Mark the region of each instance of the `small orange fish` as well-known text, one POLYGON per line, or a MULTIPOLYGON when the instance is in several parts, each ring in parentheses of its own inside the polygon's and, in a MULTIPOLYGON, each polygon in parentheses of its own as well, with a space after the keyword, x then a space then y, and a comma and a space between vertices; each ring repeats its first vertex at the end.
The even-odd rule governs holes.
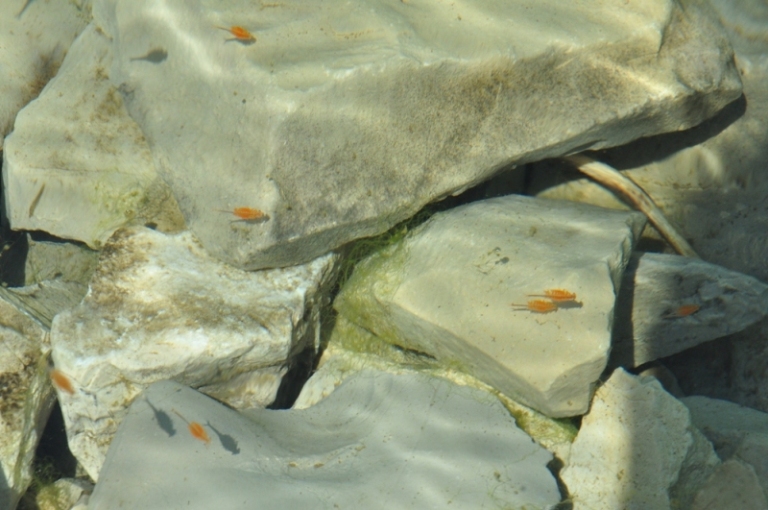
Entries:
POLYGON ((694 304, 688 304, 686 305, 682 305, 672 312, 669 313, 664 316, 665 319, 669 319, 680 318, 690 316, 694 314, 700 310, 701 306, 694 304))
POLYGON ((228 31, 234 38, 229 40, 236 40, 245 43, 250 44, 256 41, 256 37, 248 30, 241 26, 237 26, 225 27, 217 26, 216 28, 228 31))
POLYGON ((567 302, 576 300, 576 294, 566 290, 562 289, 550 289, 543 291, 543 294, 530 294, 527 296, 534 297, 545 297, 549 299, 554 302, 567 302))
POLYGON ((211 440, 209 436, 201 424, 193 421, 188 424, 188 428, 191 435, 195 438, 202 441, 207 445, 210 444, 211 440))
POLYGON ((209 436, 202 425, 196 421, 190 422, 183 416, 177 411, 174 408, 172 411, 188 424, 188 429, 190 433, 194 438, 199 440, 203 442, 208 446, 210 444, 211 440, 209 436))
POLYGON ((526 305, 512 303, 511 306, 519 308, 515 311, 521 311, 525 310, 530 311, 536 313, 547 313, 557 311, 558 308, 556 304, 551 301, 540 299, 535 300, 529 300, 526 305))
POLYGON ((232 210, 219 210, 217 211, 232 214, 238 218, 236 221, 257 222, 268 221, 270 218, 268 214, 258 209, 247 207, 237 207, 232 210))
POLYGON ((60 370, 52 368, 49 373, 51 380, 54 386, 61 391, 65 392, 71 395, 75 395, 75 389, 70 379, 60 370))

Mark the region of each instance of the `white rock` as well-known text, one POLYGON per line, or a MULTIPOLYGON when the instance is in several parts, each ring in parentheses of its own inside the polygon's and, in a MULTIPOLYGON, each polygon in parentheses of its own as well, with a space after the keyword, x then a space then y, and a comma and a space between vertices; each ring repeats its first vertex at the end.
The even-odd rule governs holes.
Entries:
POLYGON ((402 242, 361 263, 334 303, 340 314, 389 342, 432 355, 444 364, 463 370, 511 397, 553 418, 586 413, 594 384, 605 367, 609 351, 615 294, 635 239, 644 224, 644 217, 636 213, 619 213, 570 203, 510 196, 473 203, 432 217, 402 242), (510 305, 528 303, 529 295, 560 287, 576 293, 578 302, 564 305, 552 313, 540 314, 510 305))
POLYGON ((38 441, 54 403, 54 397, 47 373, 47 354, 48 348, 47 329, 4 299, 0 300, 0 509, 13 509, 32 480, 32 465, 38 441))
POLYGON ((689 127, 699 123, 739 96, 741 88, 730 48, 720 28, 693 6, 682 7, 670 0, 636 3, 614 0, 579 7, 555 0, 540 1, 464 0, 451 3, 365 0, 350 4, 315 1, 283 2, 262 10, 233 4, 210 6, 200 1, 102 0, 94 6, 95 21, 112 37, 115 60, 109 79, 124 93, 129 110, 151 143, 159 171, 172 188, 189 226, 214 255, 244 269, 293 264, 311 259, 353 239, 385 231, 431 201, 466 188, 493 175, 503 166, 581 150, 617 145, 642 136, 689 127), (242 206, 262 208, 272 219, 258 224, 234 223, 212 209, 230 210, 242 206), (242 44, 218 27, 238 24, 252 30, 256 42, 242 44), (168 57, 157 64, 138 57, 161 52, 168 57))
MULTIPOLYGON (((314 405, 327 397, 348 378, 364 370, 380 370, 395 374, 403 374, 416 372, 446 379, 456 384, 479 389, 495 395, 511 414, 520 428, 539 444, 551 452, 561 461, 567 460, 571 444, 577 431, 573 425, 567 422, 550 418, 502 395, 472 376, 441 366, 433 360, 415 359, 414 353, 405 353, 390 346, 395 355, 374 355, 369 353, 349 351, 339 346, 356 334, 366 334, 362 329, 349 322, 342 316, 338 316, 328 345, 324 351, 316 370, 303 386, 292 408, 297 409, 304 409, 314 405), (398 354, 406 355, 401 358, 398 354)), ((374 341, 367 341, 370 345, 374 341)))
POLYGON ((750 465, 734 460, 728 460, 722 464, 712 476, 707 485, 697 496, 690 508, 692 510, 766 510, 768 506, 768 501, 760 486, 758 478, 750 465))
POLYGON ((2 65, 2 78, 0 82, 0 150, 3 149, 3 139, 11 131, 15 116, 21 108, 36 97, 47 83, 56 73, 73 41, 90 19, 90 2, 86 0, 76 0, 64 2, 50 2, 6 0, 0 3, 0 61, 2 65))
POLYGON ((727 401, 700 396, 692 396, 680 399, 689 409, 692 421, 707 437, 714 445, 719 455, 725 460, 733 458, 751 465, 755 472, 764 492, 768 496, 768 414, 727 401))
POLYGON ((282 509, 289 508, 358 508, 387 510, 441 508, 469 509, 506 507, 549 508, 560 500, 554 478, 545 466, 551 456, 517 428, 508 413, 491 394, 421 375, 398 375, 368 371, 349 379, 320 404, 302 411, 250 410, 242 415, 172 381, 156 383, 134 402, 112 445, 100 479, 89 502, 89 510, 113 509, 119 506, 149 510, 236 508, 282 509), (190 435, 186 420, 202 424, 211 442, 207 445, 190 435))
POLYGON ((7 137, 3 157, 3 182, 8 218, 13 229, 42 230, 62 238, 76 239, 98 249, 119 226, 154 222, 161 231, 179 231, 185 224, 169 189, 156 173, 148 145, 136 123, 128 116, 121 95, 109 81, 107 74, 111 64, 110 41, 90 24, 73 44, 59 72, 36 101, 24 108, 17 116, 13 133, 7 137))
POLYGON ((768 312, 768 286, 754 278, 704 261, 671 255, 645 253, 633 257, 624 275, 617 306, 612 360, 623 366, 638 366, 653 360, 672 355, 704 342, 740 331, 765 317, 768 312), (689 314, 685 307, 700 307, 689 314))
POLYGON ((51 334, 54 365, 71 379, 76 389, 75 395, 59 392, 70 448, 92 478, 97 479, 108 445, 129 403, 150 383, 170 378, 200 388, 238 405, 265 405, 271 402, 291 357, 306 349, 316 349, 319 339, 319 308, 336 259, 330 255, 303 266, 249 274, 211 259, 189 232, 171 236, 139 227, 117 231, 105 247, 85 299, 74 309, 55 316, 51 334))
POLYGON ((694 441, 689 430, 690 418, 686 407, 663 390, 658 381, 651 377, 641 378, 632 376, 618 368, 603 386, 596 391, 589 413, 584 416, 579 433, 572 446, 569 464, 560 472, 560 477, 567 487, 574 504, 574 510, 614 510, 619 508, 629 510, 670 509, 669 489, 675 484, 684 461, 694 441))

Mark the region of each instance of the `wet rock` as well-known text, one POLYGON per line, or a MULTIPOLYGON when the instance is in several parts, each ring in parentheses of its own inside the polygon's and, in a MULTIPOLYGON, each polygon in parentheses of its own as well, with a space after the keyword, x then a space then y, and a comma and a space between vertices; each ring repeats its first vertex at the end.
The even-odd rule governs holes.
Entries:
POLYGON ((83 1, 77 1, 53 3, 30 0, 22 1, 7 1, 0 3, 0 60, 3 64, 3 78, 0 82, 0 149, 3 149, 3 139, 12 130, 14 119, 21 108, 35 98, 57 72, 72 42, 90 20, 90 7, 83 1))
POLYGON ((89 510, 111 509, 120 504, 133 508, 170 510, 258 505, 262 509, 326 506, 398 509, 451 508, 473 510, 487 506, 547 508, 560 500, 555 480, 545 466, 551 456, 517 428, 513 419, 492 395, 423 375, 396 375, 369 370, 348 379, 327 398, 309 409, 282 411, 255 409, 239 414, 188 388, 167 381, 154 384, 134 402, 111 447, 101 477, 90 500, 89 510), (204 426, 207 441, 193 437, 188 429, 193 422, 204 426), (173 421, 173 433, 161 427, 155 416, 162 411, 173 421))
POLYGON ((71 381, 72 393, 58 388, 71 451, 96 480, 109 443, 130 402, 151 382, 172 379, 197 387, 236 406, 268 405, 274 398, 279 384, 293 357, 307 349, 317 349, 319 338, 320 309, 326 287, 333 275, 335 258, 332 254, 302 266, 278 270, 249 273, 224 265, 210 257, 189 232, 170 236, 148 229, 137 227, 118 231, 104 248, 88 292, 80 305, 55 317, 51 332, 54 365, 71 381))
POLYGON ((444 364, 467 372, 508 396, 551 417, 571 416, 586 412, 595 382, 605 367, 610 347, 615 295, 635 238, 644 224, 644 217, 636 213, 621 213, 570 203, 511 196, 473 203, 436 215, 401 242, 359 264, 334 305, 341 315, 395 345, 428 354, 444 364), (554 304, 544 297, 534 297, 553 287, 574 291, 577 300, 554 304), (540 300, 552 309, 545 314, 525 308, 528 300, 540 300))
POLYGON ((302 263, 356 238, 383 232, 427 203, 485 180, 506 166, 582 150, 619 145, 639 137, 692 127, 715 113, 742 93, 728 43, 722 32, 697 6, 662 0, 640 5, 617 1, 580 8, 558 2, 461 1, 452 4, 366 1, 349 6, 314 2, 283 3, 261 10, 218 7, 215 11, 199 2, 162 3, 167 16, 157 16, 157 1, 99 2, 94 8, 95 21, 113 40, 114 63, 109 76, 151 145, 158 169, 173 190, 190 228, 214 255, 236 266, 251 269, 302 263), (236 207, 261 208, 271 219, 257 225, 232 224, 226 215, 212 214, 213 209, 232 210, 236 207), (250 30, 255 39, 240 42, 221 28, 237 24, 250 30))
POLYGON ((728 460, 721 465, 712 476, 703 490, 699 493, 691 506, 691 510, 765 510, 768 506, 768 501, 760 487, 759 480, 751 466, 736 460, 728 460))
POLYGON ((632 376, 618 368, 596 392, 590 410, 583 418, 580 430, 572 446, 569 462, 561 472, 561 478, 567 487, 574 504, 574 510, 585 509, 593 510, 622 508, 631 509, 670 509, 670 490, 674 485, 680 499, 690 498, 691 490, 676 485, 683 472, 694 484, 705 477, 697 476, 691 471, 704 469, 705 476, 719 462, 709 443, 696 440, 696 434, 690 431, 691 421, 686 407, 663 390, 660 384, 653 378, 632 376))
POLYGON ((156 173, 149 147, 136 123, 129 117, 120 94, 110 82, 107 74, 112 62, 109 39, 90 24, 72 45, 59 72, 36 101, 24 108, 16 118, 13 134, 7 137, 3 154, 3 178, 5 203, 12 229, 41 230, 62 238, 78 240, 99 249, 114 231, 120 226, 153 223, 161 230, 177 231, 184 227, 184 222, 169 189, 156 173))
POLYGON ((43 325, 4 299, 0 299, 0 508, 14 508, 32 480, 32 464, 39 439, 54 403, 54 396, 47 374, 48 331, 43 325))
POLYGON ((735 459, 752 466, 765 494, 768 496, 768 414, 727 401, 700 396, 693 396, 680 399, 690 410, 692 421, 707 437, 713 444, 717 452, 723 460, 735 459))
POLYGON ((644 253, 634 256, 625 273, 617 306, 612 359, 619 365, 633 367, 683 351, 696 345, 740 331, 765 317, 768 312, 768 286, 754 278, 699 260, 671 255, 644 253))

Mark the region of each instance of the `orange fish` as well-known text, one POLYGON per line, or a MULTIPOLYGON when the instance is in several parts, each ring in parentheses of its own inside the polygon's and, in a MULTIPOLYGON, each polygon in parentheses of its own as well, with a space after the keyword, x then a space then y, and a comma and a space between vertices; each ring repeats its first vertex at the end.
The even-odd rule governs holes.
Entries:
POLYGON ((525 310, 530 311, 536 313, 547 313, 555 311, 558 309, 557 305, 551 301, 540 299, 536 300, 529 300, 526 305, 512 303, 511 306, 519 308, 515 311, 521 311, 525 310))
POLYGON ((225 27, 217 26, 216 28, 228 31, 234 38, 229 40, 234 40, 248 44, 250 44, 256 41, 256 37, 249 31, 245 28, 241 26, 237 26, 225 27))
POLYGON ((686 305, 682 305, 672 312, 669 313, 664 316, 665 319, 669 319, 680 318, 690 316, 694 314, 700 310, 701 306, 694 304, 688 304, 686 305))
POLYGON ((217 211, 232 214, 238 218, 238 219, 234 221, 256 222, 268 221, 270 218, 268 214, 258 209, 247 207, 237 207, 232 210, 219 210, 217 211))
POLYGON ((65 392, 71 395, 75 395, 75 389, 70 379, 61 371, 57 369, 52 368, 49 373, 51 380, 54 386, 61 391, 65 392))
POLYGON ((209 436, 202 425, 196 421, 190 422, 185 418, 177 411, 174 408, 173 411, 176 414, 184 421, 188 424, 188 429, 190 433, 194 438, 199 440, 203 442, 208 446, 210 444, 211 440, 209 436))
POLYGON ((576 294, 564 289, 551 289, 543 291, 543 294, 530 294, 527 296, 534 297, 545 297, 549 299, 554 302, 567 302, 576 300, 576 294))
POLYGON ((210 444, 211 440, 209 436, 201 424, 193 421, 188 424, 188 428, 191 435, 195 438, 202 441, 207 445, 210 444))

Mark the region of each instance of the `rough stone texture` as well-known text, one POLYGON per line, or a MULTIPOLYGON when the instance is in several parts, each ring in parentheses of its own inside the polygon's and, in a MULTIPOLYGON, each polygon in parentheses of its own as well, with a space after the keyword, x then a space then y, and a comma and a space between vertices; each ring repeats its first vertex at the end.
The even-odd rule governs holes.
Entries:
POLYGON ((153 223, 162 231, 179 231, 185 223, 169 189, 156 173, 148 145, 136 123, 128 115, 121 95, 106 77, 112 61, 109 39, 90 24, 73 44, 58 74, 35 101, 22 110, 16 118, 14 132, 7 137, 3 154, 3 179, 5 203, 9 221, 13 229, 42 230, 59 237, 82 241, 95 248, 100 248, 114 230, 123 225, 153 223))
POLYGON ((754 278, 699 260, 671 255, 646 253, 633 256, 625 272, 618 301, 614 329, 614 342, 611 358, 617 365, 636 366, 677 353, 706 341, 725 336, 741 330, 764 318, 768 312, 768 286, 754 278), (684 315, 688 306, 701 307, 689 315, 684 315))
POLYGON ((613 311, 617 289, 636 236, 644 224, 644 217, 636 213, 621 213, 570 203, 511 196, 472 203, 434 216, 403 241, 360 263, 334 304, 341 315, 391 343, 432 355, 442 363, 467 372, 503 393, 551 417, 573 416, 587 411, 593 385, 605 367, 610 346, 613 311), (559 287, 577 293, 577 302, 565 304, 554 312, 541 314, 510 305, 527 303, 530 295, 559 287))
MULTIPOLYGON (((623 171, 650 194, 704 260, 768 282, 768 239, 765 219, 768 215, 768 97, 768 41, 768 7, 763 0, 711 0, 711 5, 730 39, 736 54, 735 61, 744 86, 744 97, 730 105, 710 121, 685 133, 647 138, 617 149, 598 154, 598 158, 623 171)), ((765 375, 768 371, 768 323, 763 322, 714 345, 705 344, 690 350, 669 364, 687 393, 724 398, 768 412, 768 387, 765 383, 765 375)), ((542 196, 574 199, 604 206, 618 202, 609 194, 583 179, 547 190, 542 196)), ((535 175, 545 177, 548 184, 538 183, 537 189, 573 178, 555 174, 550 165, 536 165, 535 175)))
POLYGON ((289 508, 357 508, 390 510, 440 508, 476 510, 482 508, 549 508, 561 499, 554 479, 545 466, 552 457, 515 426, 514 421, 493 395, 421 374, 399 375, 368 371, 348 379, 326 399, 309 409, 297 411, 250 410, 240 414, 171 381, 153 384, 132 406, 111 447, 102 475, 89 502, 89 510, 113 509, 119 506, 149 510, 232 508, 284 509, 289 508), (207 445, 189 435, 186 420, 202 423, 211 441, 207 445))
POLYGON ((736 404, 736 403, 699 396, 693 396, 680 399, 689 409, 693 423, 702 431, 713 444, 717 452, 723 460, 736 459, 751 465, 755 472, 764 492, 768 496, 768 414, 736 404))
POLYGON ((36 284, 23 287, 8 288, 0 287, 0 298, 14 305, 36 320, 47 329, 49 329, 56 314, 74 307, 78 305, 87 292, 87 286, 76 282, 67 282, 59 280, 47 280, 36 284))
POLYGON ((608 0, 581 8, 555 0, 424 2, 369 0, 342 5, 307 0, 282 2, 263 9, 244 8, 242 4, 198 1, 102 0, 94 5, 95 22, 113 39, 114 63, 109 76, 150 142, 158 169, 173 190, 189 226, 215 256, 247 270, 303 262, 353 239, 382 232, 430 202, 483 181, 505 166, 581 150, 618 145, 639 137, 695 126, 738 97, 741 87, 723 31, 696 6, 661 0, 640 3, 608 0), (235 223, 214 211, 246 206, 263 209, 271 220, 256 224, 235 223), (257 41, 245 45, 218 28, 238 24, 251 30, 257 41))
POLYGON ((12 130, 14 119, 21 108, 35 98, 57 72, 72 42, 90 20, 90 2, 81 0, 60 2, 22 1, 0 1, 0 61, 2 65, 2 78, 0 82, 0 150, 3 150, 3 139, 12 130))
MULTIPOLYGON (((572 446, 569 463, 559 474, 574 502, 574 510, 614 510, 619 508, 628 510, 671 509, 669 491, 676 482, 687 457, 691 456, 691 448, 695 446, 695 439, 690 431, 690 416, 685 406, 663 390, 655 378, 631 376, 622 369, 617 369, 603 386, 596 391, 589 413, 584 416, 579 433, 572 446)), ((694 458, 708 458, 697 453, 694 458)))
POLYGON ((764 510, 768 508, 768 501, 760 486, 758 478, 750 465, 734 460, 728 460, 722 464, 712 476, 703 490, 699 493, 689 510, 764 510))
POLYGON ((64 282, 75 282, 87 286, 95 269, 98 257, 98 252, 91 250, 84 246, 68 242, 36 241, 28 233, 27 238, 27 253, 24 265, 24 284, 28 286, 49 280, 58 280, 64 282))
POLYGON ((328 396, 346 379, 364 370, 372 369, 397 374, 419 372, 430 376, 443 378, 459 385, 472 387, 494 394, 508 410, 520 428, 539 444, 551 452, 563 463, 567 460, 571 444, 577 431, 573 425, 562 420, 552 419, 497 392, 487 385, 467 374, 443 367, 433 359, 398 349, 383 342, 370 333, 349 322, 342 316, 338 316, 330 341, 319 362, 316 370, 304 385, 292 408, 297 409, 304 409, 316 404, 328 396), (375 346, 376 353, 347 350, 344 346, 354 342, 364 342, 369 348, 375 346))
POLYGON ((7 301, 0 299, 0 509, 13 509, 32 480, 32 465, 38 441, 54 403, 54 397, 47 374, 47 358, 45 354, 48 350, 47 329, 7 301))
POLYGON ((60 390, 59 395, 71 449, 93 479, 97 479, 107 447, 129 403, 149 384, 158 380, 173 379, 198 388, 239 407, 270 404, 292 357, 307 349, 316 349, 319 341, 320 309, 336 258, 329 255, 302 266, 251 273, 229 267, 211 258, 189 232, 170 236, 141 227, 118 230, 104 248, 88 292, 80 305, 55 317, 51 332, 54 364, 71 379, 76 391, 72 395, 60 390))

